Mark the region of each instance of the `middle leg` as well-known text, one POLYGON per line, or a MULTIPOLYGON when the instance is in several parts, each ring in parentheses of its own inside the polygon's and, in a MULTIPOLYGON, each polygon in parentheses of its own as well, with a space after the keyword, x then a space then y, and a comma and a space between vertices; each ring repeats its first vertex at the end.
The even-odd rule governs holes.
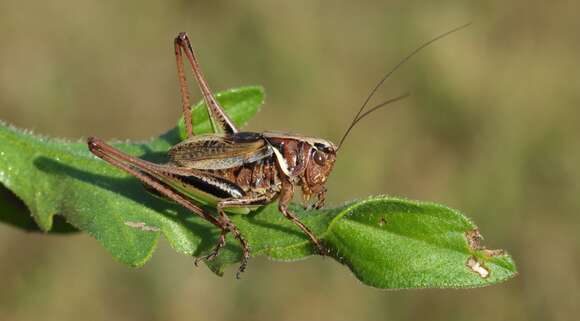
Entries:
MULTIPOLYGON (((233 198, 220 201, 217 205, 217 210, 220 216, 220 221, 223 225, 228 227, 228 229, 240 243, 242 247, 242 257, 240 266, 236 275, 239 279, 240 274, 245 271, 250 254, 249 246, 237 227, 225 213, 225 208, 232 208, 264 205, 269 203, 276 197, 276 193, 267 193, 264 194, 248 196, 241 198, 233 198)), ((223 246, 219 247, 219 244, 207 258, 210 259, 218 255, 219 251, 223 246)))

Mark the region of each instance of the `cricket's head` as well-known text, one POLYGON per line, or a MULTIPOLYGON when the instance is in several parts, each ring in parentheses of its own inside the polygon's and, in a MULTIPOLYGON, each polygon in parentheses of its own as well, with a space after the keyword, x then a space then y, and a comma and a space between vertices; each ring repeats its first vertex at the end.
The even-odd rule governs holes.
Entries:
POLYGON ((336 147, 332 142, 321 139, 315 139, 317 140, 311 143, 311 148, 309 152, 307 164, 305 170, 305 182, 308 186, 309 189, 315 193, 323 192, 325 183, 333 168, 336 158, 336 147))
POLYGON ((294 134, 274 132, 266 132, 262 134, 272 146, 278 162, 278 166, 291 181, 299 184, 302 188, 305 205, 312 196, 316 196, 318 200, 316 207, 319 208, 323 205, 325 192, 326 192, 325 183, 333 168, 336 159, 337 147, 331 142, 327 140, 313 137, 308 137, 294 134))

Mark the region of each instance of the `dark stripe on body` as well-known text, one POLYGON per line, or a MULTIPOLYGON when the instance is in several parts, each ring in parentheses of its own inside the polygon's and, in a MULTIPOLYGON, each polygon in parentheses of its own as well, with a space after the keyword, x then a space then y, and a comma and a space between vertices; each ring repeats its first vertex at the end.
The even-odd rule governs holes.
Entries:
POLYGON ((189 185, 206 193, 217 197, 222 199, 231 198, 239 198, 245 195, 245 193, 241 188, 234 184, 226 180, 212 177, 182 176, 177 175, 172 175, 186 185, 189 185))

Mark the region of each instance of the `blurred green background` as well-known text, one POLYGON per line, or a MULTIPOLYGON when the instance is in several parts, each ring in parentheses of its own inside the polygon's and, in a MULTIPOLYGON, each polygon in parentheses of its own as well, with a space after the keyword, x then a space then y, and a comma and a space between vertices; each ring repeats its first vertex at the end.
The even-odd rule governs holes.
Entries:
POLYGON ((289 264, 253 258, 241 281, 235 281, 233 267, 220 279, 204 267, 194 268, 191 258, 174 253, 164 241, 146 267, 134 270, 115 261, 95 240, 84 234, 57 236, 26 233, 6 225, 0 225, 0 320, 478 320, 572 320, 578 317, 580 297, 580 165, 580 66, 580 23, 578 2, 512 1, 285 1, 98 1, 94 0, 28 1, 4 0, 0 2, 0 119, 51 136, 143 139, 172 128, 181 112, 171 40, 180 31, 188 31, 198 52, 206 76, 214 91, 256 83, 266 87, 266 105, 246 129, 256 130, 277 129, 338 140, 363 99, 388 68, 421 43, 442 32, 472 20, 473 26, 441 41, 409 62, 378 92, 377 101, 409 90, 413 96, 361 123, 345 143, 329 184, 329 206, 378 193, 441 203, 462 210, 478 224, 490 248, 506 248, 518 263, 520 276, 501 285, 470 290, 380 291, 360 284, 346 268, 328 259, 314 258, 289 264))

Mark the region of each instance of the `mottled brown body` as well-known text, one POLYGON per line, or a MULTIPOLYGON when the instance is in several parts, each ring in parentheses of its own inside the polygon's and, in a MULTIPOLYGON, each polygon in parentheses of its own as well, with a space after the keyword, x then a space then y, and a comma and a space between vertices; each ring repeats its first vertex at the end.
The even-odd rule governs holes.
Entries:
POLYGON ((248 194, 256 193, 260 194, 266 192, 279 192, 281 188, 281 182, 279 176, 279 172, 274 157, 270 157, 266 159, 263 159, 254 163, 248 164, 225 170, 216 170, 215 174, 223 177, 233 182, 242 188, 248 194))
POLYGON ((334 145, 324 140, 293 135, 269 132, 263 133, 241 132, 235 134, 222 137, 218 135, 207 135, 194 137, 174 146, 170 151, 170 163, 181 168, 195 169, 197 173, 203 173, 210 176, 222 178, 235 185, 229 195, 220 199, 232 198, 255 197, 262 195, 268 195, 268 201, 274 200, 283 189, 297 186, 301 187, 305 207, 312 195, 318 195, 318 201, 315 206, 319 207, 323 206, 326 179, 331 171, 335 160, 334 145))

